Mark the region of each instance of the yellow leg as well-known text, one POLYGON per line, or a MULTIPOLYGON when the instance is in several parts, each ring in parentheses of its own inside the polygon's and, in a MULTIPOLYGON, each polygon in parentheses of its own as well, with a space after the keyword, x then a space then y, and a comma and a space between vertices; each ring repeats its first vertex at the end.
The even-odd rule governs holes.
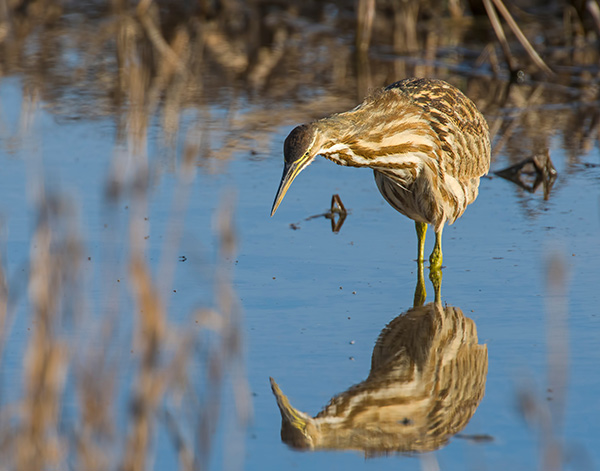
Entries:
POLYGON ((435 245, 434 249, 429 258, 430 264, 430 270, 437 270, 441 269, 442 265, 442 246, 441 248, 442 230, 444 229, 441 229, 435 233, 435 245))
POLYGON ((415 222, 415 226, 417 234, 418 242, 418 253, 417 262, 424 262, 424 252, 425 240, 427 229, 427 224, 420 222, 415 222))
POLYGON ((441 229, 435 233, 435 244, 434 249, 430 256, 430 273, 429 277, 434 287, 435 295, 435 301, 440 303, 441 297, 440 297, 442 274, 441 268, 443 259, 441 243, 442 235, 442 229, 441 229))
POLYGON ((432 284, 434 288, 435 298, 435 303, 441 303, 441 293, 442 271, 440 268, 430 268, 430 273, 429 277, 432 284))
POLYGON ((415 290, 413 306, 418 307, 424 305, 427 296, 424 279, 424 275, 423 273, 424 269, 424 265, 423 261, 419 261, 418 264, 417 280, 417 284, 415 290))

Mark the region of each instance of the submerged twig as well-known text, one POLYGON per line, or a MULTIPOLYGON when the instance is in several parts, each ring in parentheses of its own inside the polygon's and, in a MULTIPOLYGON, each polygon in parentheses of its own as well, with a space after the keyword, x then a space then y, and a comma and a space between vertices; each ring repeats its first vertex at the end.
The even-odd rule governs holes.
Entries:
POLYGON ((548 200, 553 185, 557 177, 557 172, 550 158, 549 152, 547 149, 546 152, 524 160, 514 165, 502 170, 494 172, 497 175, 511 181, 531 193, 535 192, 540 185, 543 184, 544 194, 544 200, 548 200), (527 183, 524 179, 524 175, 535 173, 535 180, 531 183, 527 183))
MULTIPOLYGON (((331 220, 332 232, 337 233, 340 231, 348 214, 338 194, 334 194, 332 197, 330 210, 326 212, 307 217, 305 221, 324 217, 331 220)), ((293 223, 289 226, 295 230, 299 229, 299 223, 293 223)))

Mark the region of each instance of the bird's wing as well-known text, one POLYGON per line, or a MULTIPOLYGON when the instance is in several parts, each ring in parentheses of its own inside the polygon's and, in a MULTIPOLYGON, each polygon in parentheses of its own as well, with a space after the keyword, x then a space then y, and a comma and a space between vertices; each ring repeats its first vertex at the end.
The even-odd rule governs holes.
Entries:
POLYGON ((444 172, 460 180, 475 178, 482 176, 489 170, 490 155, 489 129, 485 119, 472 101, 456 88, 440 80, 420 79, 408 79, 391 85, 387 90, 394 90, 396 94, 410 99, 412 103, 422 109, 422 122, 427 122, 439 139, 440 145, 442 150, 440 162, 444 172))

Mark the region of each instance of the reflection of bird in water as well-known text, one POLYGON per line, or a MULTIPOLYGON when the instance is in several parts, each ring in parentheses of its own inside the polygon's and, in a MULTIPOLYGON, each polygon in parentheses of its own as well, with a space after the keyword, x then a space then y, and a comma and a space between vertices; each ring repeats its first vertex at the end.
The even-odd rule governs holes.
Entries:
POLYGON ((490 146, 488 125, 472 101, 456 88, 443 81, 426 79, 407 79, 395 83, 367 98, 363 103, 352 110, 296 127, 287 138, 284 145, 285 167, 272 210, 273 215, 296 176, 313 161, 318 154, 340 165, 373 168, 378 188, 388 203, 397 210, 416 222, 418 241, 418 260, 423 262, 425 236, 428 223, 433 226, 436 236, 435 247, 430 257, 431 269, 439 269, 442 264, 441 237, 444 224, 454 222, 477 197, 480 177, 488 171, 490 162, 490 146))
POLYGON ((450 437, 464 428, 474 413, 484 394, 487 371, 487 346, 478 344, 475 322, 464 316, 460 309, 448 306, 443 308, 440 301, 413 308, 393 320, 382 332, 374 348, 370 373, 367 379, 333 398, 323 411, 313 418, 293 407, 272 378, 271 383, 282 417, 281 437, 285 443, 299 449, 351 449, 364 450, 367 456, 390 452, 430 451, 444 445, 450 437))

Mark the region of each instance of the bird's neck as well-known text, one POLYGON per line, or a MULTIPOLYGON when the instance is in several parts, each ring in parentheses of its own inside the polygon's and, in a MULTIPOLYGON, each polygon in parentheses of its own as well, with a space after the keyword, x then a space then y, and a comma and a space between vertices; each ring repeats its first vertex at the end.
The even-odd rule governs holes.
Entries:
POLYGON ((318 136, 315 143, 319 149, 317 153, 340 165, 381 169, 392 168, 401 172, 404 167, 421 168, 425 160, 435 159, 435 153, 439 151, 439 140, 429 125, 424 124, 420 116, 411 112, 387 113, 373 116, 360 108, 348 112, 337 114, 314 123, 318 136))
POLYGON ((361 157, 357 150, 357 145, 360 141, 361 130, 363 127, 360 123, 360 118, 356 115, 354 111, 344 113, 340 113, 320 120, 314 123, 317 133, 316 145, 319 149, 318 154, 342 166, 363 167, 368 166, 368 161, 361 157))

